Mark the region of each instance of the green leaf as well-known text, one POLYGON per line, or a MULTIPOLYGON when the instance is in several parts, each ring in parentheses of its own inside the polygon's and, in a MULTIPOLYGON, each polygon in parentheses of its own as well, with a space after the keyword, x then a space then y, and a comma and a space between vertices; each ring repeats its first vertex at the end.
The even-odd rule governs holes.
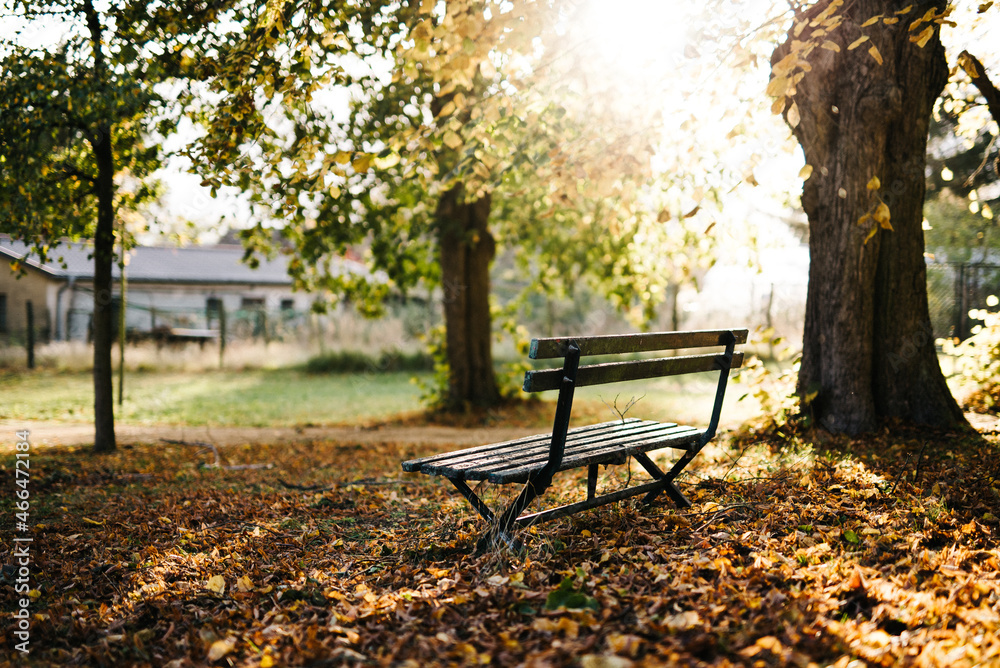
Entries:
POLYGON ((550 610, 556 610, 560 608, 573 609, 584 609, 599 610, 600 606, 596 599, 587 595, 573 586, 573 579, 569 577, 565 577, 558 587, 548 595, 546 600, 545 609, 550 610))
POLYGON ((843 530, 843 535, 844 539, 850 543, 855 544, 859 543, 859 538, 855 532, 851 529, 843 530))

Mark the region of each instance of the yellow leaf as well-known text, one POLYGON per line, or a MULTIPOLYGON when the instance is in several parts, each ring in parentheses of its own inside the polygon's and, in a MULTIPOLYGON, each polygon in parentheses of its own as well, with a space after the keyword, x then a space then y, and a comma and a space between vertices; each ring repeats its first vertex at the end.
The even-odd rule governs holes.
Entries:
POLYGON ((870 221, 871 221, 871 214, 867 213, 866 213, 859 219, 857 223, 859 226, 863 226, 870 221))
POLYGON ((913 41, 921 48, 925 47, 926 45, 934 35, 935 25, 928 25, 915 39, 911 37, 911 41, 913 41))
POLYGON ((880 53, 875 45, 872 45, 868 51, 870 55, 874 58, 879 65, 883 65, 883 59, 880 53))
POLYGON ((772 105, 771 110, 773 114, 777 115, 781 114, 784 110, 787 102, 785 97, 778 97, 772 105))
POLYGON ((842 199, 846 199, 847 195, 846 189, 842 188, 842 187, 838 189, 838 197, 842 199))
POLYGON ((883 18, 882 15, 877 15, 872 17, 860 25, 862 28, 870 26, 876 23, 883 18))
POLYGON ((826 40, 821 44, 821 48, 835 52, 840 52, 840 46, 834 42, 830 40, 826 40))
POLYGON ((867 189, 870 191, 879 189, 881 184, 879 179, 877 176, 873 176, 871 180, 867 184, 867 189))
POLYGON ((245 575, 237 580, 237 587, 240 592, 250 592, 253 588, 253 584, 251 580, 248 576, 245 575))
POLYGON ((373 156, 369 154, 363 154, 353 160, 352 165, 355 172, 361 174, 367 172, 371 165, 373 156))
POLYGON ((210 590, 220 595, 225 593, 226 583, 224 577, 220 575, 214 575, 207 580, 206 587, 210 590))
POLYGON ((338 164, 345 165, 351 162, 351 154, 346 151, 338 151, 334 158, 335 162, 338 164))
POLYGON ((260 668, 273 668, 275 664, 274 660, 270 654, 265 654, 262 658, 260 664, 260 668))
POLYGON ((783 58, 778 63, 773 66, 772 71, 773 76, 777 77, 784 76, 791 72, 798 62, 798 55, 795 53, 790 53, 783 58))
POLYGON ((868 35, 864 35, 853 42, 848 46, 848 50, 854 50, 869 39, 868 35))
POLYGON ((991 1, 980 4, 978 8, 978 13, 984 13, 994 4, 992 0, 991 1))
POLYGON ((887 17, 883 19, 883 23, 886 25, 892 25, 898 22, 900 18, 896 17, 887 17))
POLYGON ((958 56, 958 63, 961 68, 966 71, 967 74, 974 79, 980 77, 978 70, 974 62, 968 53, 964 52, 958 56))
POLYGON ((813 166, 806 163, 801 169, 798 175, 801 179, 805 180, 809 179, 813 172, 813 166))
POLYGON ((228 639, 226 640, 218 640, 213 643, 208 651, 207 658, 209 662, 213 662, 217 661, 232 651, 235 647, 235 641, 228 639))
POLYGON ((766 90, 766 94, 773 97, 782 96, 785 94, 788 89, 790 83, 788 77, 774 77, 769 83, 766 90))
POLYGON ((904 15, 908 13, 913 10, 913 6, 912 4, 894 13, 897 15, 904 15))
POLYGON ((872 215, 873 218, 883 229, 892 230, 890 223, 891 213, 888 205, 881 201, 872 215))
POLYGON ((793 128, 797 127, 800 122, 800 114, 796 103, 793 103, 788 110, 787 115, 787 121, 789 125, 793 128))
POLYGON ((87 523, 93 525, 99 526, 103 526, 104 525, 104 521, 98 521, 91 519, 87 517, 82 517, 82 520, 87 523))
POLYGON ((449 131, 445 133, 443 140, 445 145, 452 149, 456 149, 464 143, 459 135, 453 131, 449 131))
POLYGON ((338 186, 334 185, 329 188, 329 196, 335 199, 340 197, 341 190, 338 186))
POLYGON ((864 240, 864 244, 867 245, 868 241, 876 234, 878 230, 878 226, 872 226, 864 240))
POLYGON ((456 109, 456 105, 454 100, 450 100, 441 110, 438 115, 439 118, 444 118, 454 113, 456 109))
POLYGON ((675 630, 686 630, 692 628, 701 622, 700 618, 697 612, 693 611, 687 611, 672 615, 664 616, 663 623, 667 628, 675 630))
POLYGON ((387 169, 397 165, 400 161, 400 156, 396 153, 390 153, 385 156, 379 156, 374 158, 374 165, 379 169, 387 169))

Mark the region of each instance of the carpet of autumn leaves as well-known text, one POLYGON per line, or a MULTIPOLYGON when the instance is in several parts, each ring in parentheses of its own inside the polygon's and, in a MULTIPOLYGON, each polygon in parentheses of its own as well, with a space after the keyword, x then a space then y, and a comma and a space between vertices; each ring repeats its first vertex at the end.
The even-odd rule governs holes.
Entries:
MULTIPOLYGON (((502 551, 471 555, 482 523, 442 479, 400 473, 400 461, 441 449, 395 442, 367 445, 323 441, 218 448, 225 465, 272 464, 271 468, 212 468, 213 452, 189 444, 135 443, 101 458, 75 449, 35 449, 31 457, 33 589, 30 657, 18 658, 9 632, 0 640, 0 662, 46 665, 240 666, 431 665, 729 666, 1000 665, 1000 466, 994 434, 916 432, 895 427, 857 441, 779 431, 730 437, 704 452, 681 486, 695 506, 678 511, 665 499, 644 510, 630 503, 611 506, 529 529, 523 555, 502 551)), ((11 543, 4 540, 1 609, 8 621, 15 607, 11 543)), ((3 453, 3 535, 12 534, 13 453, 3 453)), ((583 472, 562 474, 555 492, 565 496, 584 488, 583 472)), ((618 466, 602 483, 611 487, 638 482, 637 472, 618 466)), ((500 504, 499 490, 485 494, 500 504)))

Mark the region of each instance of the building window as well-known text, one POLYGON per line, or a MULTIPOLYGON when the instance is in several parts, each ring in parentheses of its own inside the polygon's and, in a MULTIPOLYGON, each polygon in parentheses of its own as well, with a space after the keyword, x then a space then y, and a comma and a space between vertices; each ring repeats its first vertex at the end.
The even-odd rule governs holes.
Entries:
POLYGON ((215 297, 208 297, 206 300, 206 323, 208 328, 211 328, 221 322, 221 316, 223 305, 221 298, 215 297))
POLYGON ((287 298, 281 300, 280 305, 280 309, 283 311, 293 311, 295 307, 294 299, 287 298))
POLYGON ((0 333, 8 333, 7 307, 7 295, 4 293, 0 293, 0 333))
POLYGON ((242 300, 242 310, 250 310, 263 311, 265 308, 265 300, 261 297, 244 297, 242 300))

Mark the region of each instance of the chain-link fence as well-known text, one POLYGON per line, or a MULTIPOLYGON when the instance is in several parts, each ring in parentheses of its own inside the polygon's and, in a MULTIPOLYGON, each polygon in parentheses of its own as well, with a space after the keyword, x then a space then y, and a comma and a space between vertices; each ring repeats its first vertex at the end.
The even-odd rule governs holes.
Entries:
POLYGON ((935 262, 927 265, 927 284, 930 315, 935 338, 950 338, 962 340, 969 337, 977 321, 969 317, 969 310, 987 308, 986 299, 991 295, 1000 295, 1000 265, 984 263, 953 263, 935 262))

